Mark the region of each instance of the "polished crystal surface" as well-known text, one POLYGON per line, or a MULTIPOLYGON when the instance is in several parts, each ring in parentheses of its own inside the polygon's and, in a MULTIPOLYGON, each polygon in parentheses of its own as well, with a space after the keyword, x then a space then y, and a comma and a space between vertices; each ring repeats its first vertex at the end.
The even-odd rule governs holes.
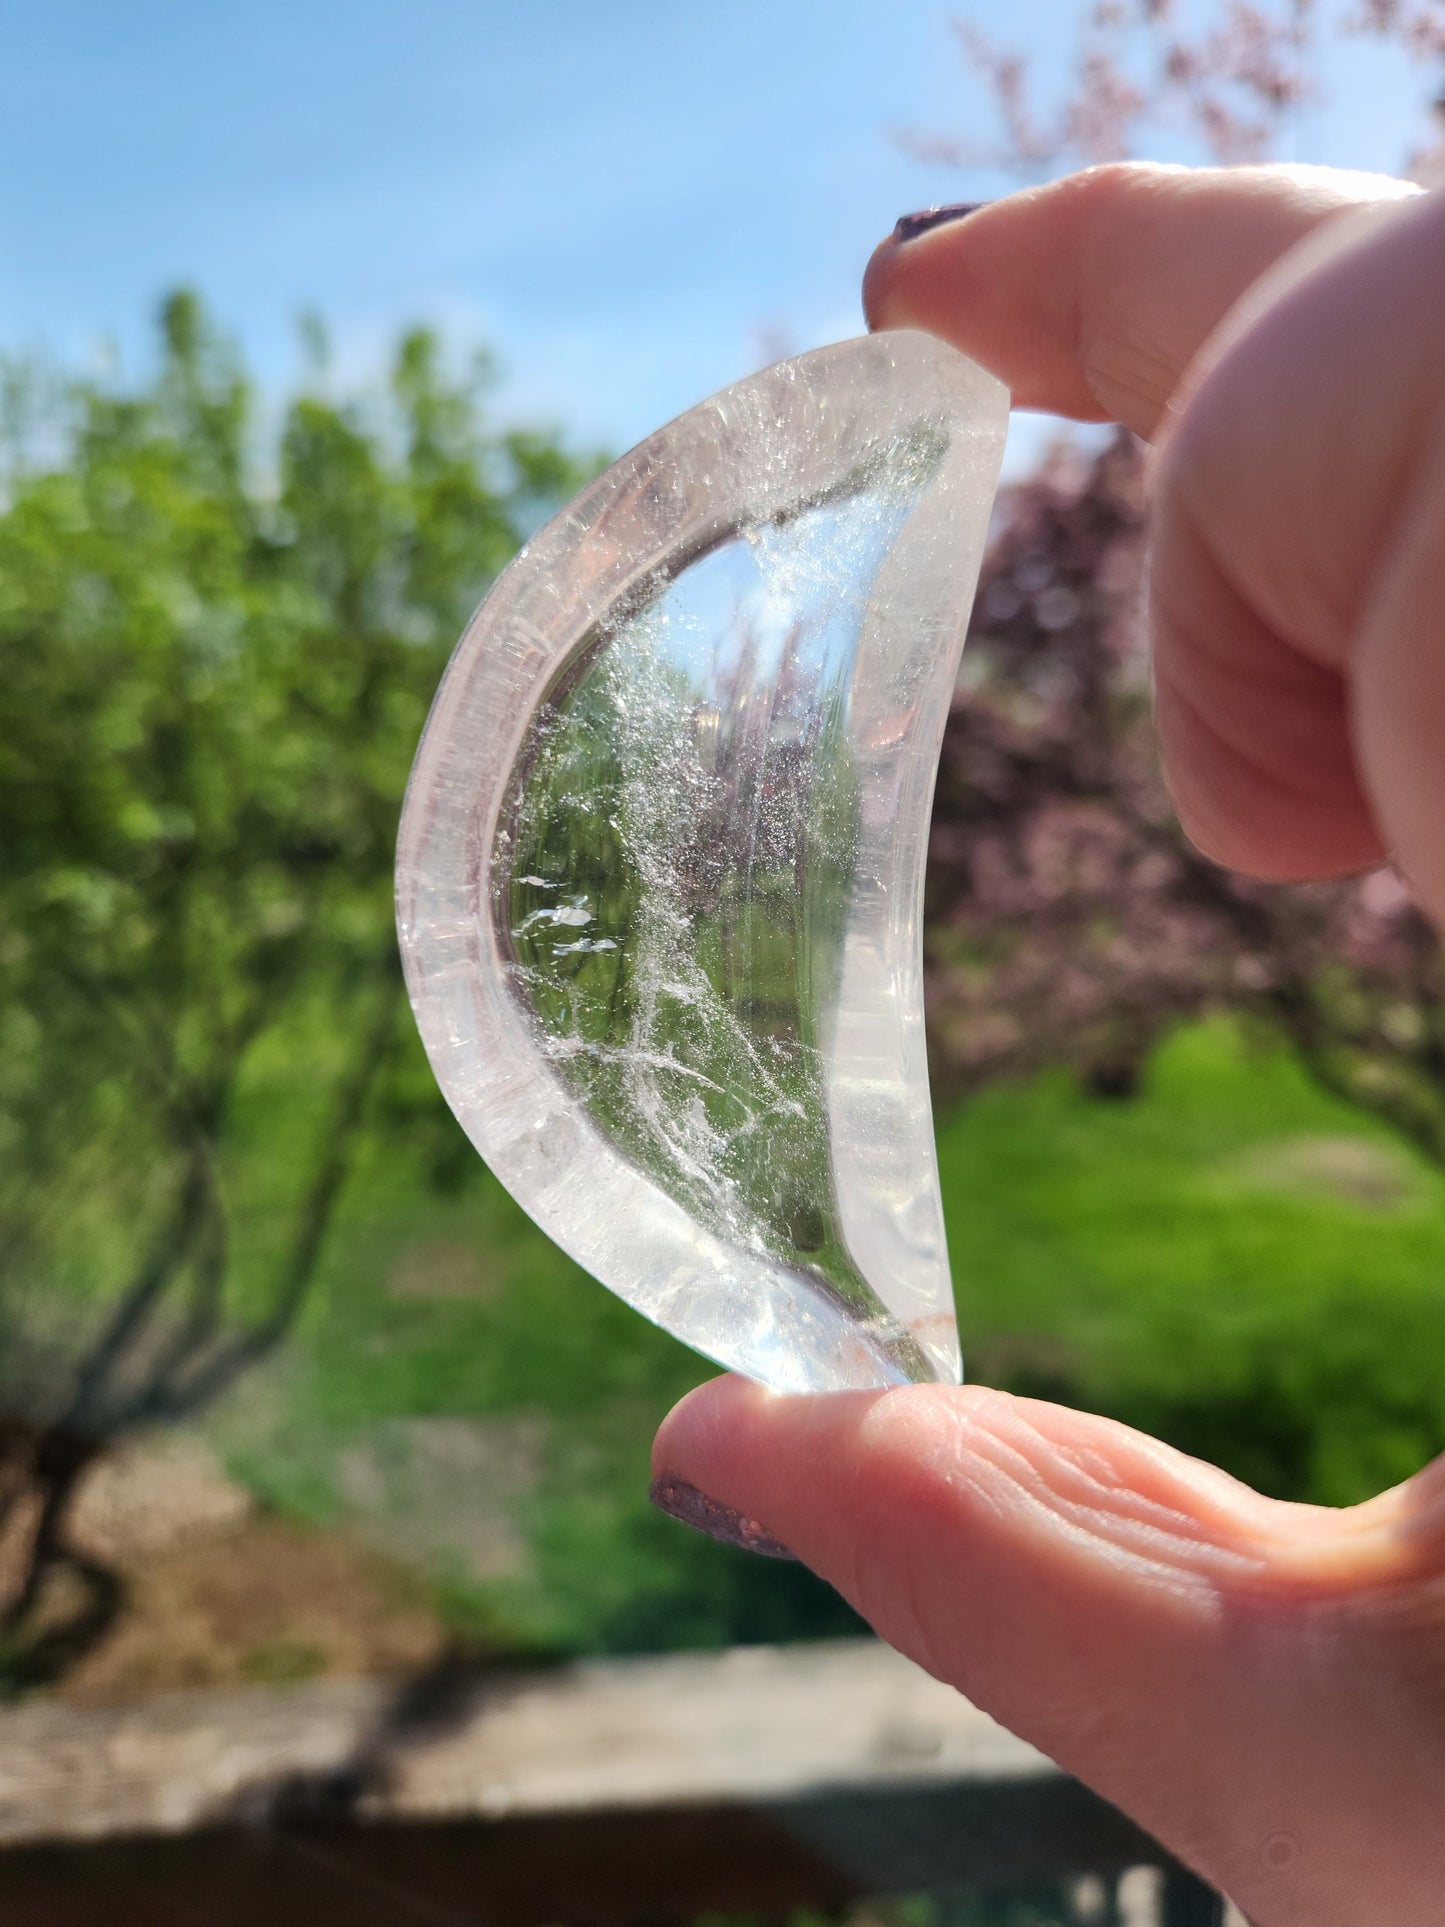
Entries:
POLYGON ((893 332, 839 345, 762 371, 668 425, 597 479, 519 554, 467 628, 438 693, 407 792, 398 857, 398 920, 411 1000, 441 1089, 478 1149, 543 1229, 610 1288, 695 1348, 780 1390, 827 1390, 961 1376, 932 1136, 922 1017, 920 914, 926 836, 938 750, 991 507, 1006 422, 1007 394, 975 365, 928 336, 893 332))

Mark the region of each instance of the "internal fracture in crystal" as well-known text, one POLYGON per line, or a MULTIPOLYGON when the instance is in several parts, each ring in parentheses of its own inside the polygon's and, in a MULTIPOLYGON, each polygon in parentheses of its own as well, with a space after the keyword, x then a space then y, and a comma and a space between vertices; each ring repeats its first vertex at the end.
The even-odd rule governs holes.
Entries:
POLYGON ((762 372, 686 414, 608 470, 526 548, 471 622, 439 692, 407 794, 398 864, 398 917, 412 1002, 443 1091, 483 1156, 545 1230, 615 1292, 699 1351, 782 1390, 823 1390, 961 1375, 933 1148, 922 1018, 919 918, 933 775, 997 477, 1008 398, 991 378, 936 340, 899 333, 841 345, 762 372))

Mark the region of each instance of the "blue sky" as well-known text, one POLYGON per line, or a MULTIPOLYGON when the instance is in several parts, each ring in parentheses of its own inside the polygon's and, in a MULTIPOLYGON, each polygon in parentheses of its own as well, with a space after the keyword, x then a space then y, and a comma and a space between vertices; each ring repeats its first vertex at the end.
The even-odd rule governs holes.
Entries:
MULTIPOLYGON (((725 10, 680 0, 482 0, 248 0, 0 0, 0 347, 40 344, 75 359, 108 337, 140 356, 158 294, 181 281, 198 286, 276 389, 297 370, 296 316, 315 309, 330 325, 338 383, 374 378, 401 326, 431 319, 459 344, 489 343, 505 369, 497 406, 512 417, 556 420, 582 440, 618 448, 760 361, 769 334, 802 348, 859 331, 858 278, 872 244, 904 210, 1005 185, 920 164, 899 148, 893 130, 961 131, 981 113, 938 0, 733 0, 725 10)), ((1329 77, 1329 104, 1301 118, 1298 157, 1390 168, 1401 161, 1420 84, 1393 61, 1352 46, 1329 77)), ((981 0, 974 17, 1033 48, 1046 74, 1067 49, 1077 0, 981 0)))

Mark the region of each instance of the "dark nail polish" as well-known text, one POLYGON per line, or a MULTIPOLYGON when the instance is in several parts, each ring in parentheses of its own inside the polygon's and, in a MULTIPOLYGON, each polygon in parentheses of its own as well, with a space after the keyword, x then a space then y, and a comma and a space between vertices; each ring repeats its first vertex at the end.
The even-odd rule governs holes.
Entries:
POLYGON ((894 242, 903 243, 939 226, 961 220, 987 206, 988 202, 966 202, 937 206, 901 217, 896 223, 893 235, 894 242))
POLYGON ((795 1560, 795 1556, 757 1521, 711 1499, 691 1484, 667 1473, 651 1480, 649 1495, 652 1504, 669 1516, 721 1542, 776 1559, 795 1560))

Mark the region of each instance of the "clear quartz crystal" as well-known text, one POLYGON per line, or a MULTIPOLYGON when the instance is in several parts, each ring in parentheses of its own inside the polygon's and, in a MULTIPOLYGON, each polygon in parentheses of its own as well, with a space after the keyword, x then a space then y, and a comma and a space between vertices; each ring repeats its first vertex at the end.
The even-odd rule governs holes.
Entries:
POLYGON ((428 1055, 447 1099, 481 1154, 543 1229, 608 1287, 694 1348, 781 1391, 813 1391, 961 1377, 924 1060, 920 933, 924 856, 937 757, 996 484, 1008 410, 1005 390, 959 354, 919 333, 887 333, 775 365, 714 397, 658 432, 595 480, 519 554, 468 626, 437 695, 407 791, 398 856, 398 914, 408 985, 428 1055))

